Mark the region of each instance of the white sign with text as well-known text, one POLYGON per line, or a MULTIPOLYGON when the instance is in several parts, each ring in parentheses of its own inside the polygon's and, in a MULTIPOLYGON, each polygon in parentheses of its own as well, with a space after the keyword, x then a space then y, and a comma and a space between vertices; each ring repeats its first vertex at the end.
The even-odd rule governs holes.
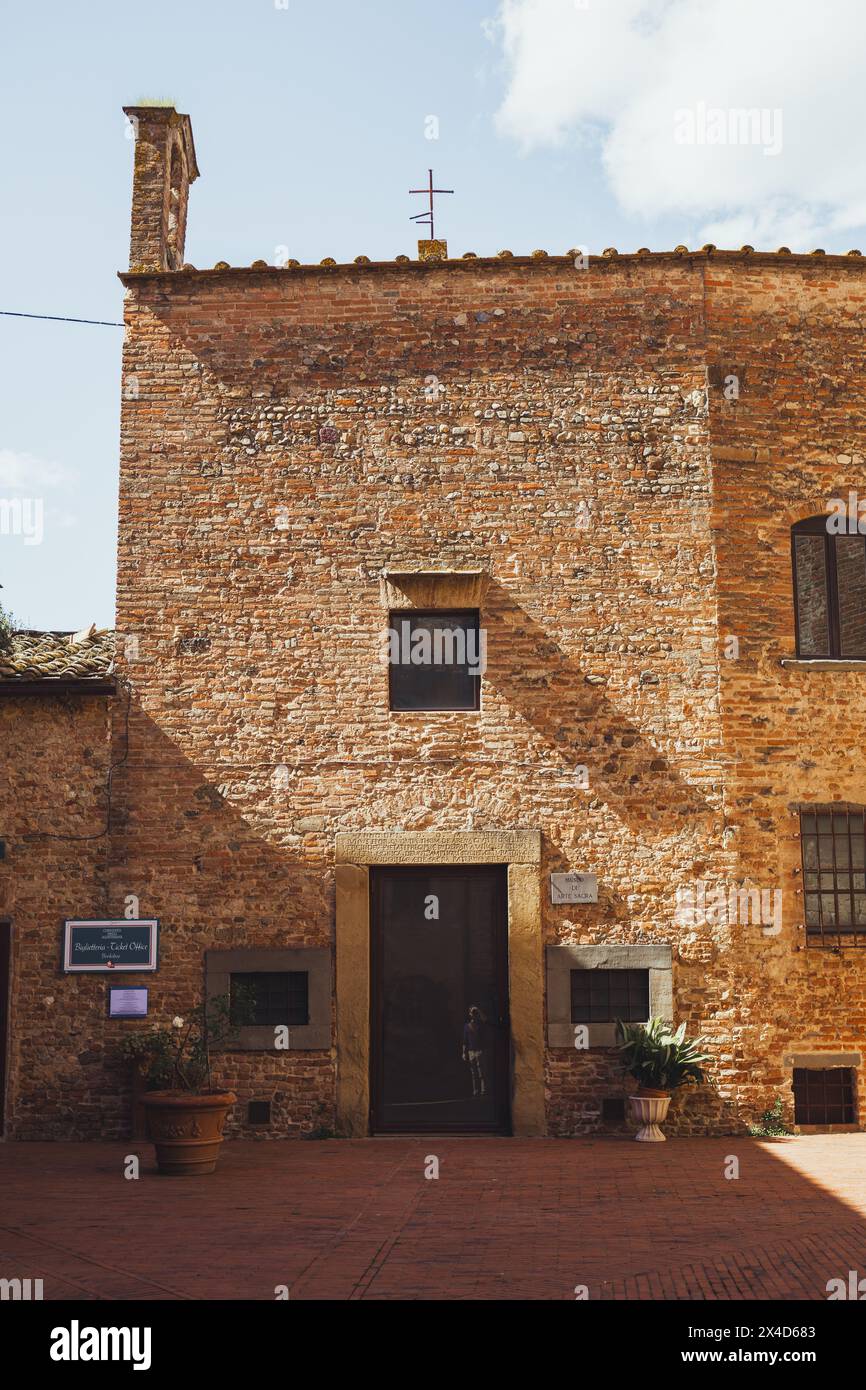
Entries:
POLYGON ((551 904, 593 904, 598 902, 598 891, 597 876, 593 874, 572 873, 550 873, 551 904))

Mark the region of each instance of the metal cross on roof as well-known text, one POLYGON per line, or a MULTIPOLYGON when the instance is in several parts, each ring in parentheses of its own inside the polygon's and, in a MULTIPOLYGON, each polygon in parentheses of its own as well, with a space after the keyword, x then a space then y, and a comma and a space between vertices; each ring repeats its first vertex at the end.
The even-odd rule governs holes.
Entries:
POLYGON ((433 171, 428 169, 429 183, 427 187, 409 191, 411 195, 425 192, 429 197, 429 209, 422 213, 410 216, 410 220, 414 220, 420 223, 426 223, 430 228, 430 240, 435 240, 434 225, 434 194, 453 194, 454 190, 448 189, 436 189, 433 185, 433 171))

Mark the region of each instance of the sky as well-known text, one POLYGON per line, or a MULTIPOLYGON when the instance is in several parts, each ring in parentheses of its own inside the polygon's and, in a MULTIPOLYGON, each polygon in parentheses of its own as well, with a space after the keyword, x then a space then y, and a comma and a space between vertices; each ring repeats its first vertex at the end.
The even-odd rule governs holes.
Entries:
MULTIPOLYGON (((438 199, 437 226, 452 255, 549 250, 692 246, 866 250, 866 83, 863 74, 866 4, 855 0, 548 0, 150 0, 142 7, 119 6, 115 0, 0 1, 2 196, 0 215, 0 311, 119 321, 128 245, 133 145, 121 107, 149 100, 169 101, 191 117, 201 177, 192 188, 185 259, 200 267, 290 256, 303 262, 414 255, 418 232, 408 218, 423 205, 407 191, 426 182, 428 167, 454 195, 438 199)), ((65 630, 113 625, 121 328, 0 316, 0 603, 25 627, 65 630)))

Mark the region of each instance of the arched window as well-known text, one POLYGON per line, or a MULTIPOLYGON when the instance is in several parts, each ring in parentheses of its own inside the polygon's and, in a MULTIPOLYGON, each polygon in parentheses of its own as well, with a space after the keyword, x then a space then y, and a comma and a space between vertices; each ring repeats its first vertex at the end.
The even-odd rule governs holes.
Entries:
POLYGON ((170 167, 168 217, 166 237, 166 256, 168 269, 174 270, 181 269, 184 237, 183 214, 183 164, 179 146, 176 142, 172 147, 170 167))
POLYGON ((866 535, 858 533, 856 518, 820 515, 796 523, 792 528, 792 546, 797 656, 803 658, 822 658, 866 661, 866 535), (846 524, 851 534, 843 533, 846 524))

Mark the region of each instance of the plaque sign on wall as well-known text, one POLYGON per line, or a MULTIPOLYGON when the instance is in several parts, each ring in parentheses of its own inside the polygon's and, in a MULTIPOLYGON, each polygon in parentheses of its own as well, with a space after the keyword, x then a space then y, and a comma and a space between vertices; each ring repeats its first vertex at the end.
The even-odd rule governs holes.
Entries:
POLYGON ((135 1018, 146 1017, 148 1013, 148 988, 139 988, 109 987, 109 1018, 135 1018))
POLYGON ((598 902, 598 887, 596 874, 567 873, 550 873, 551 904, 594 904, 598 902))
POLYGON ((62 968, 65 973, 155 971, 158 967, 158 919, 131 920, 65 920, 63 938, 62 968))

